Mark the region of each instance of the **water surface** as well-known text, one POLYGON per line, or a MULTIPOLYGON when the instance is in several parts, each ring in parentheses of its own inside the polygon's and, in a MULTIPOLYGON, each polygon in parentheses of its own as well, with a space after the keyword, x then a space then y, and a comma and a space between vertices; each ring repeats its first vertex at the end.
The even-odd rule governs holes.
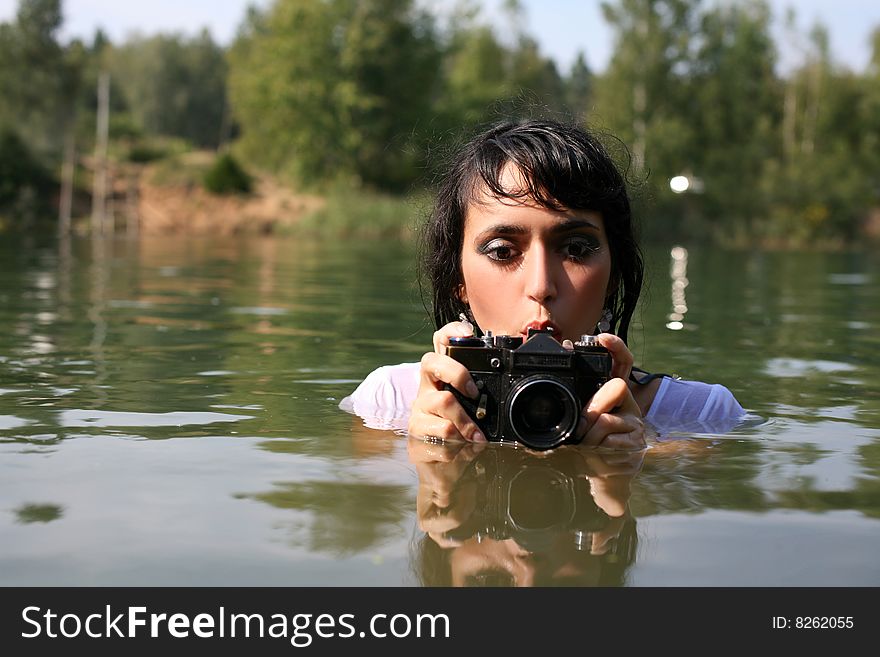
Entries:
POLYGON ((729 435, 683 435, 655 444, 643 455, 603 456, 570 447, 541 458, 507 448, 411 444, 401 435, 369 429, 337 405, 375 366, 417 360, 431 340, 416 284, 413 247, 392 242, 279 238, 220 240, 179 238, 44 246, 7 239, 0 247, 0 545, 0 585, 511 585, 880 585, 880 311, 880 265, 873 254, 763 253, 657 246, 647 250, 650 282, 630 340, 638 363, 651 370, 728 385, 752 415, 729 435))

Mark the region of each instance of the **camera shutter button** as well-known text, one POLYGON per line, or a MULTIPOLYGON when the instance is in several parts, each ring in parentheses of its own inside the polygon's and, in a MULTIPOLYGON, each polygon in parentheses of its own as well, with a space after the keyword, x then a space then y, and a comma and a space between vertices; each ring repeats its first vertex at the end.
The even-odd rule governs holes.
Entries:
POLYGON ((493 357, 490 361, 490 366, 494 369, 500 369, 501 365, 501 361, 498 357, 493 357))

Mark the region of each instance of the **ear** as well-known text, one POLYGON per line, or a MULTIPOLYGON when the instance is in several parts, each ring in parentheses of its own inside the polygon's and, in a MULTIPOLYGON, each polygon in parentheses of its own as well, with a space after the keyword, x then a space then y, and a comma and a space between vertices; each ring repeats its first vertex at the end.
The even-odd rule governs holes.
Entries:
POLYGON ((465 285, 463 283, 458 286, 456 292, 458 297, 465 305, 469 305, 468 297, 465 285))

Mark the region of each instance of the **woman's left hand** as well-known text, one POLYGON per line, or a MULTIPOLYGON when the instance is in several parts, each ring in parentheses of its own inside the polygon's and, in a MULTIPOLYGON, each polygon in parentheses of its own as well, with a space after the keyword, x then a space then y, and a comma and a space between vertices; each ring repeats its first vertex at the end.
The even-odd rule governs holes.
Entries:
POLYGON ((636 450, 645 448, 645 431, 641 409, 634 399, 627 382, 633 366, 633 356, 621 338, 613 334, 603 333, 597 336, 599 343, 611 352, 612 360, 611 378, 592 397, 583 411, 577 431, 584 445, 623 450, 636 450))

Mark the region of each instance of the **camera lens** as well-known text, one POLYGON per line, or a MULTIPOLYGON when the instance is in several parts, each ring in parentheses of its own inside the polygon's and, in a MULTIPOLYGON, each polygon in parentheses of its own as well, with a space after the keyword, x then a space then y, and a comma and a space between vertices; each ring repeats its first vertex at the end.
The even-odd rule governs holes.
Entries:
POLYGON ((508 416, 509 425, 518 440, 530 447, 541 450, 556 447, 570 437, 577 425, 579 407, 574 394, 563 381, 547 375, 535 375, 518 381, 512 388, 509 395, 508 416))
POLYGON ((571 488, 568 478, 552 468, 537 464, 530 464, 511 478, 508 489, 508 515, 510 520, 517 528, 530 531, 545 530, 564 525, 571 520, 572 511, 571 488))

